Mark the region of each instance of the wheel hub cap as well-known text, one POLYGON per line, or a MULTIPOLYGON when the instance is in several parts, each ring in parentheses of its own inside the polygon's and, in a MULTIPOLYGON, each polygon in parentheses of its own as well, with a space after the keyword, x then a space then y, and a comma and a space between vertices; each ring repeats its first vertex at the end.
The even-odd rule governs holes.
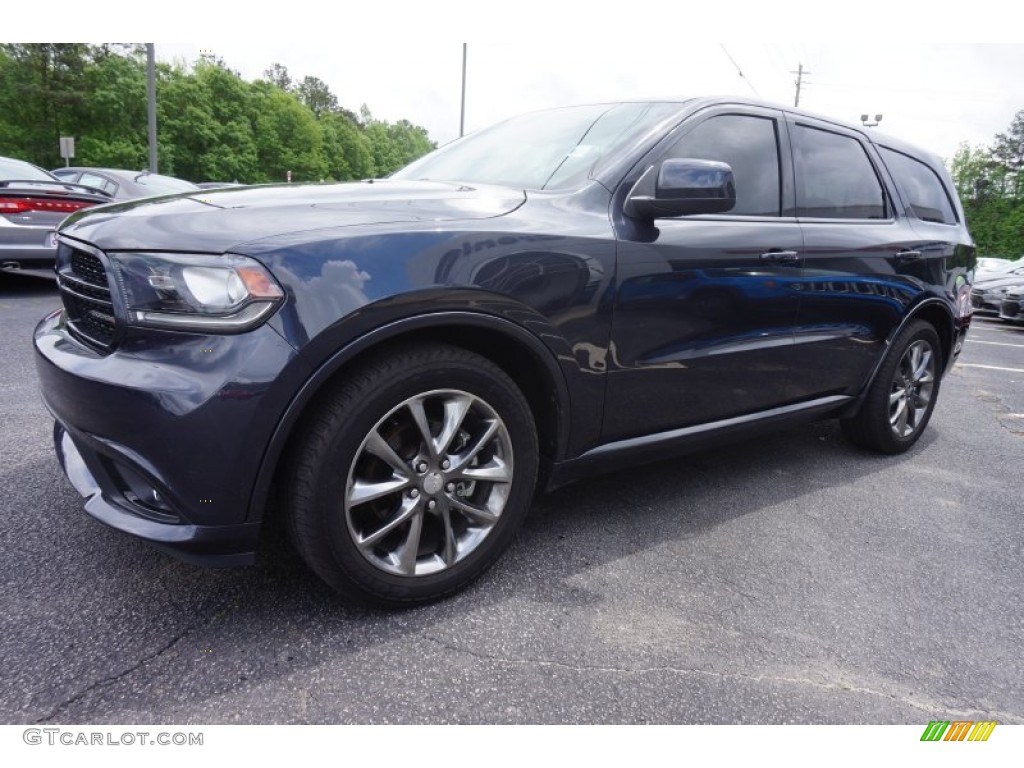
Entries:
POLYGON ((443 487, 444 483, 443 477, 438 472, 432 472, 426 476, 423 482, 423 492, 432 496, 440 492, 443 487))

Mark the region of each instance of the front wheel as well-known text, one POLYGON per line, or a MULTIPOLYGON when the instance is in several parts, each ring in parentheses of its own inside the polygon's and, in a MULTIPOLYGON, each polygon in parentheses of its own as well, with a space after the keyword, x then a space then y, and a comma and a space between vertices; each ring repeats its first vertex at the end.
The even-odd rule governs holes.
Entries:
POLYGON ((868 392, 861 410, 856 416, 842 421, 843 432, 855 445, 885 453, 894 454, 906 451, 919 439, 931 416, 938 396, 942 355, 938 336, 933 326, 923 320, 913 320, 899 333, 868 392))
POLYGON ((489 360, 460 348, 434 344, 404 348, 378 358, 345 376, 345 383, 330 392, 303 424, 300 447, 290 474, 290 529, 297 549, 312 569, 351 602, 396 607, 437 599, 464 587, 494 563, 509 544, 531 501, 537 470, 537 440, 531 410, 513 380, 489 360))

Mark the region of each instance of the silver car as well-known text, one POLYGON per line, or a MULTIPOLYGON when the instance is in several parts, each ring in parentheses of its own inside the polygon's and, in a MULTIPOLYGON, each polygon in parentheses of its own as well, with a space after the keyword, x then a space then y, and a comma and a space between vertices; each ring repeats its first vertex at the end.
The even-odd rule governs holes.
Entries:
POLYGON ((111 201, 111 197, 99 190, 61 181, 42 169, 24 161, 0 157, 0 271, 52 269, 56 254, 55 228, 69 215, 83 208, 111 201))
POLYGON ((200 187, 190 182, 177 178, 149 172, 118 169, 83 167, 55 168, 51 173, 61 179, 102 190, 118 201, 197 191, 200 187))

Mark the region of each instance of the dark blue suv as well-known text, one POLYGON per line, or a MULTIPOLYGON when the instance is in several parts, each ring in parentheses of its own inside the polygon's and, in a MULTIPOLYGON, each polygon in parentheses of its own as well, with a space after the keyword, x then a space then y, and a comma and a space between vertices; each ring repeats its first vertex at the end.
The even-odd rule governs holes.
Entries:
POLYGON ((489 567, 507 547, 536 489, 802 420, 838 417, 853 443, 890 454, 905 451, 921 436, 969 325, 974 251, 961 208, 940 160, 895 140, 794 110, 745 100, 699 99, 580 106, 518 117, 443 147, 383 181, 207 190, 74 214, 61 228, 57 272, 64 307, 41 322, 34 336, 43 397, 54 416, 56 453, 91 516, 191 561, 227 566, 251 563, 268 517, 281 515, 299 552, 315 571, 349 600, 393 607, 435 599, 462 587, 489 567))

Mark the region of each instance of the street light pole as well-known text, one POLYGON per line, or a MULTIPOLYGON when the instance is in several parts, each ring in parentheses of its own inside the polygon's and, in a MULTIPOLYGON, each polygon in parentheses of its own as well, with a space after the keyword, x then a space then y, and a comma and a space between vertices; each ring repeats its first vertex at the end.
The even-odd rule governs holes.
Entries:
POLYGON ((467 52, 467 43, 463 43, 462 73, 462 86, 461 101, 460 124, 460 131, 459 135, 461 138, 464 134, 465 100, 466 92, 466 74, 467 52))
POLYGON ((148 134, 149 168, 150 172, 157 173, 157 139, 156 116, 155 73, 155 47, 153 43, 147 43, 147 89, 148 111, 148 134))

